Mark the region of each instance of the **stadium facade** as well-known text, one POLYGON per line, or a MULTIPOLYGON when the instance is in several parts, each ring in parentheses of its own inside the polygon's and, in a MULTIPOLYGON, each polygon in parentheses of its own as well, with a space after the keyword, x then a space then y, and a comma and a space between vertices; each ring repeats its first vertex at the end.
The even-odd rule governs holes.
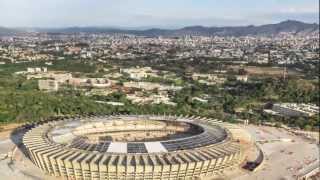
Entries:
POLYGON ((244 160, 245 155, 244 149, 238 139, 240 133, 233 133, 232 126, 216 120, 198 117, 143 115, 114 115, 112 116, 98 116, 71 118, 39 124, 28 131, 23 138, 23 142, 29 157, 34 164, 50 175, 63 177, 67 179, 199 179, 204 179, 215 176, 227 169, 239 166, 244 160))

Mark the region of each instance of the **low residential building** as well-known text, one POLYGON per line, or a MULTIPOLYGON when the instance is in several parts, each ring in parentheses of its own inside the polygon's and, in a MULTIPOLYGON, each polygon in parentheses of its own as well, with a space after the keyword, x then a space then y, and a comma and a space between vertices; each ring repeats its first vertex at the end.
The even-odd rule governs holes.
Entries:
POLYGON ((78 87, 83 86, 87 86, 87 83, 88 79, 86 78, 71 78, 67 80, 67 84, 68 84, 72 86, 76 86, 78 87))
POLYGON ((111 85, 111 81, 107 80, 109 79, 101 78, 90 78, 89 80, 88 78, 89 85, 93 87, 99 88, 103 88, 110 87, 111 85))
POLYGON ((125 73, 129 74, 129 77, 133 79, 140 80, 144 78, 147 78, 149 76, 157 77, 158 75, 157 76, 157 71, 152 69, 151 67, 142 67, 144 68, 136 67, 138 68, 134 68, 122 69, 120 71, 121 73, 125 73))
POLYGON ((305 117, 310 117, 315 115, 319 113, 319 107, 313 104, 306 104, 288 103, 283 103, 279 104, 274 104, 272 108, 272 111, 276 113, 273 114, 283 115, 281 116, 298 117, 300 116, 305 117))
POLYGON ((63 83, 72 78, 72 74, 71 73, 57 72, 42 72, 34 74, 29 74, 27 75, 27 79, 41 79, 45 78, 50 79, 54 79, 58 81, 59 82, 63 83))
POLYGON ((207 74, 193 73, 192 75, 192 79, 199 82, 199 83, 208 85, 223 84, 226 80, 227 79, 223 77, 215 74, 207 74))
POLYGON ((138 104, 164 104, 169 105, 176 106, 176 103, 169 101, 171 100, 168 95, 168 94, 164 92, 158 93, 160 94, 155 94, 147 95, 140 92, 136 92, 132 94, 127 94, 127 99, 128 99, 133 102, 131 103, 138 104))
POLYGON ((40 90, 49 91, 58 91, 59 87, 59 82, 55 80, 39 80, 38 82, 38 86, 40 90))
POLYGON ((248 75, 237 75, 236 78, 237 81, 247 82, 248 80, 248 75))
POLYGON ((47 67, 36 67, 34 68, 27 68, 27 72, 30 73, 38 73, 45 72, 43 73, 47 72, 47 67))
POLYGON ((163 85, 158 83, 146 82, 136 82, 130 81, 132 82, 124 82, 123 85, 124 87, 129 88, 133 88, 142 89, 148 91, 154 90, 157 89, 161 91, 171 90, 174 91, 180 90, 183 88, 179 86, 169 85, 163 85))

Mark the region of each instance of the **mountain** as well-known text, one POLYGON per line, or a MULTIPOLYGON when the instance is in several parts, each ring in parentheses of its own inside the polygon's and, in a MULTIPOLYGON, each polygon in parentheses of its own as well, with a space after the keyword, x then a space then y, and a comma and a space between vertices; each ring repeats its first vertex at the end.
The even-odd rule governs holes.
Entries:
POLYGON ((14 35, 20 32, 22 32, 16 29, 10 28, 0 27, 0 36, 7 36, 14 35))
POLYGON ((222 27, 213 27, 195 26, 187 27, 179 29, 172 30, 162 29, 156 29, 158 28, 143 30, 132 30, 114 29, 106 28, 86 27, 82 28, 78 27, 62 29, 56 29, 50 32, 74 33, 85 32, 91 33, 93 32, 100 33, 124 33, 137 35, 148 36, 176 36, 191 35, 214 36, 246 36, 250 35, 259 36, 266 36, 277 35, 286 32, 290 32, 296 34, 305 33, 307 34, 317 32, 319 31, 319 24, 310 24, 292 20, 288 20, 277 24, 272 24, 257 26, 244 26, 222 27))
MULTIPOLYGON (((33 30, 38 32, 57 33, 106 33, 113 34, 117 33, 138 35, 143 36, 152 36, 150 37, 159 36, 178 36, 191 35, 214 36, 271 36, 275 36, 284 33, 289 32, 295 34, 302 35, 306 35, 315 34, 319 33, 319 25, 315 23, 314 24, 306 23, 298 21, 291 20, 287 20, 276 24, 270 24, 258 26, 252 26, 254 25, 246 26, 239 26, 217 27, 191 26, 172 30, 155 28, 151 29, 143 30, 130 30, 113 28, 99 27, 80 27, 58 28, 37 28, 33 30)), ((1 28, 0 33, 1 35, 1 28)))
POLYGON ((208 35, 229 36, 248 36, 246 35, 264 36, 277 35, 281 33, 287 32, 291 32, 295 34, 302 32, 310 31, 311 32, 316 31, 320 27, 316 24, 309 24, 301 22, 288 20, 277 24, 272 24, 257 26, 249 26, 227 27, 201 27, 203 28, 197 27, 190 27, 184 28, 179 32, 186 33, 198 33, 204 35, 208 35))

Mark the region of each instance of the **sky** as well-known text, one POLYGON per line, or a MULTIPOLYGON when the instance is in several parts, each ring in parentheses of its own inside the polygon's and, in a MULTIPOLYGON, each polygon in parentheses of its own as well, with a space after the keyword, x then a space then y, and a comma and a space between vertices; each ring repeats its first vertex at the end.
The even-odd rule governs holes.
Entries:
POLYGON ((319 0, 0 0, 0 26, 11 27, 62 27, 85 26, 101 26, 108 27, 141 28, 159 27, 166 28, 175 28, 194 25, 213 26, 261 25, 260 24, 276 23, 286 20, 296 20, 313 23, 319 23, 319 0))

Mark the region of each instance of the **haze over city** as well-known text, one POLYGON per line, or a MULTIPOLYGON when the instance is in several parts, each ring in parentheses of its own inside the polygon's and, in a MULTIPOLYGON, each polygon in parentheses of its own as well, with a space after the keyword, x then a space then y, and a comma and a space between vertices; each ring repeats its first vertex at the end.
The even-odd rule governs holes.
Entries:
POLYGON ((168 28, 179 28, 192 25, 215 26, 258 25, 263 24, 274 23, 290 19, 311 23, 319 23, 318 15, 319 11, 318 0, 240 0, 242 1, 226 0, 222 1, 218 0, 163 0, 159 1, 141 0, 110 0, 106 1, 94 0, 45 0, 28 0, 24 1, 20 0, 0 0, 0 26, 11 27, 60 27, 83 26, 100 26, 130 28, 149 28, 153 27, 168 28))

